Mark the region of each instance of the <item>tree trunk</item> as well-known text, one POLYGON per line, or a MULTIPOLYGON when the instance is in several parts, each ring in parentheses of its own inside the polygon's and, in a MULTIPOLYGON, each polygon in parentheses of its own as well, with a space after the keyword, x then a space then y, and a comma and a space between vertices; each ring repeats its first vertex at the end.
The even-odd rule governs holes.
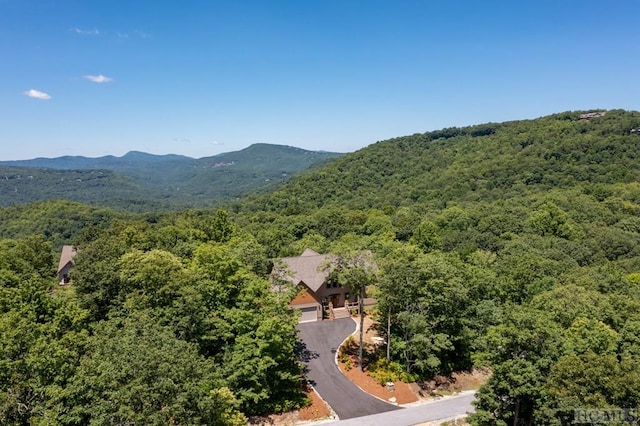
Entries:
POLYGON ((360 292, 359 302, 360 322, 360 339, 359 352, 358 365, 360 370, 363 371, 363 356, 364 334, 364 301, 363 303, 364 295, 364 285, 360 292))
POLYGON ((388 314, 387 329, 387 339, 386 356, 387 364, 389 364, 390 360, 390 352, 391 336, 390 332, 391 326, 391 307, 389 306, 388 314))
POLYGON ((520 402, 520 398, 519 396, 516 400, 516 406, 514 412, 513 426, 517 426, 518 424, 519 416, 520 402))

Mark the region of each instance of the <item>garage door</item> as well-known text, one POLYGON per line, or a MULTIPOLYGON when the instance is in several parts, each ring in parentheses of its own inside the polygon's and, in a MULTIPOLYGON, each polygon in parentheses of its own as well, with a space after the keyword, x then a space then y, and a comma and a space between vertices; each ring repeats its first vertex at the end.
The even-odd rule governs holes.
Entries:
POLYGON ((299 322, 306 322, 317 321, 317 308, 315 307, 307 307, 303 308, 300 308, 301 314, 301 318, 300 316, 299 322))

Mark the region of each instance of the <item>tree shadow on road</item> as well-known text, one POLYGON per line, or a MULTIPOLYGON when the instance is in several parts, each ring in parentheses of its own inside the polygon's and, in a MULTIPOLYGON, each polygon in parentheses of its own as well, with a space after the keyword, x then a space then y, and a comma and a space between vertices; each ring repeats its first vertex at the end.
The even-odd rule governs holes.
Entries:
POLYGON ((314 351, 310 351, 307 347, 305 343, 300 341, 298 344, 297 350, 298 357, 302 362, 306 363, 312 360, 312 359, 316 359, 319 357, 319 353, 314 351))

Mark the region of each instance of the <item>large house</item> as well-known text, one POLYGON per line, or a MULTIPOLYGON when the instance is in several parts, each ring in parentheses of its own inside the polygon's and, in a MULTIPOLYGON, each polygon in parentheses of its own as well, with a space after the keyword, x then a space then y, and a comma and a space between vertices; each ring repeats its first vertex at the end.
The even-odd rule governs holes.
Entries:
POLYGON ((288 257, 281 259, 282 262, 275 272, 281 278, 293 283, 297 288, 297 294, 290 304, 291 307, 301 311, 300 322, 320 321, 323 317, 323 309, 327 307, 340 308, 345 306, 345 303, 357 302, 357 295, 351 294, 349 287, 343 287, 336 283, 328 280, 330 268, 330 255, 320 254, 310 249, 305 249, 301 256, 295 257, 288 257))
POLYGON ((73 260, 77 253, 77 249, 73 246, 69 245, 64 245, 61 254, 57 271, 58 278, 59 284, 63 285, 70 283, 69 272, 75 265, 73 260))

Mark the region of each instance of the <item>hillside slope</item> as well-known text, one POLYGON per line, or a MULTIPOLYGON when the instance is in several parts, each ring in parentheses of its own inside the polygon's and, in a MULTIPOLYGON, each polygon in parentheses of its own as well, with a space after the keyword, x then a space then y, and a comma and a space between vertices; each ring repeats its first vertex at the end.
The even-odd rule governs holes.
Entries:
POLYGON ((418 204, 435 207, 468 201, 506 199, 528 192, 571 187, 580 184, 592 189, 599 184, 635 181, 640 173, 640 137, 630 131, 640 126, 640 113, 614 110, 601 117, 580 119, 582 112, 568 112, 535 119, 502 123, 492 123, 462 128, 452 128, 397 138, 376 143, 342 158, 316 172, 304 174, 270 196, 254 200, 253 209, 277 209, 284 205, 290 206, 293 199, 302 209, 330 205, 351 208, 375 208, 407 206, 418 204))
POLYGON ((199 159, 175 155, 160 156, 138 152, 130 152, 121 157, 108 156, 97 158, 77 157, 41 158, 30 160, 0 162, 0 173, 4 179, 0 181, 0 205, 4 206, 13 204, 59 198, 134 211, 192 207, 204 207, 220 204, 226 200, 241 197, 254 190, 281 182, 290 176, 315 164, 334 159, 343 154, 309 151, 294 147, 265 144, 255 144, 242 150, 199 159))
POLYGON ((150 189, 130 178, 107 170, 62 170, 16 167, 0 166, 0 206, 8 206, 47 200, 63 199, 114 208, 123 208, 130 211, 135 211, 168 208, 168 204, 162 201, 166 197, 160 191, 150 189))

